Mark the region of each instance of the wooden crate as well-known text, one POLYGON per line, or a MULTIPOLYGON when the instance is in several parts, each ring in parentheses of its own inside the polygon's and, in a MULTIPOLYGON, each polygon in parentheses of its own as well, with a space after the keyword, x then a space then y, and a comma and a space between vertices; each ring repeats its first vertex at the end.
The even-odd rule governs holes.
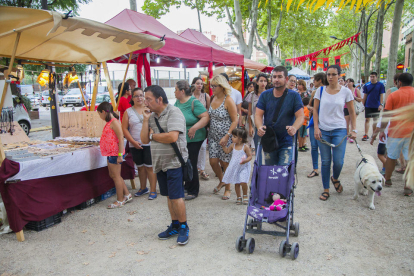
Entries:
POLYGON ((67 112, 59 113, 59 118, 60 136, 63 137, 77 136, 90 137, 100 137, 103 129, 106 123, 105 121, 101 119, 96 111, 76 111, 72 112, 67 112))

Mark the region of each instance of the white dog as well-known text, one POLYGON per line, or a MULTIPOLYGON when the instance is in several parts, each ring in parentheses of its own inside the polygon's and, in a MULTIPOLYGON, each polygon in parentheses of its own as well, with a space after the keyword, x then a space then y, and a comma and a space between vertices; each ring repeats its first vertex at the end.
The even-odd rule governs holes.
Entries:
POLYGON ((356 171, 354 175, 355 187, 355 191, 353 199, 358 199, 359 193, 365 196, 370 194, 370 202, 369 209, 375 209, 374 202, 374 193, 381 197, 381 191, 383 187, 385 180, 379 171, 374 158, 369 155, 365 155, 363 159, 362 156, 357 162, 356 167, 356 171))

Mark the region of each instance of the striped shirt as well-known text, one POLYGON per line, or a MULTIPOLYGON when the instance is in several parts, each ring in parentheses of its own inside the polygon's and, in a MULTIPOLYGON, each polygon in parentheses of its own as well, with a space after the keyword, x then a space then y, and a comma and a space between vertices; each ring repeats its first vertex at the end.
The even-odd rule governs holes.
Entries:
MULTIPOLYGON (((161 113, 159 117, 154 113, 151 114, 149 121, 149 127, 154 131, 154 135, 160 133, 154 118, 157 118, 160 125, 166 134, 167 133, 173 131, 178 131, 179 133, 178 139, 176 142, 185 162, 187 160, 188 156, 186 137, 186 122, 184 116, 179 108, 168 104, 166 108, 161 113)), ((161 170, 165 172, 170 169, 175 169, 182 166, 171 144, 165 144, 154 141, 151 142, 151 154, 154 173, 158 173, 161 170)))

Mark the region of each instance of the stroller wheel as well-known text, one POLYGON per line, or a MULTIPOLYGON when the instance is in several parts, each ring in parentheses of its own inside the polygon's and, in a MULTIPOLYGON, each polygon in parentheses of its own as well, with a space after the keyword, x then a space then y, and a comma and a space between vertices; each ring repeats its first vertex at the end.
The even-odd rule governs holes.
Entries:
POLYGON ((254 250, 255 246, 255 242, 254 238, 250 238, 248 239, 247 240, 247 241, 246 245, 248 254, 252 254, 254 250))
POLYGON ((251 230, 252 228, 253 230, 253 225, 251 224, 255 221, 254 220, 253 218, 249 218, 248 221, 247 229, 251 230))
POLYGON ((295 243, 292 244, 290 252, 290 256, 292 260, 294 260, 298 257, 299 251, 299 244, 295 242, 295 243))
POLYGON ((236 246, 235 246, 237 251, 240 252, 242 252, 244 248, 243 245, 243 236, 241 236, 237 238, 236 241, 236 246))
POLYGON ((284 240, 280 243, 279 252, 279 253, 282 258, 286 256, 287 252, 286 244, 286 240, 284 240))
POLYGON ((299 223, 297 222, 295 223, 294 224, 294 236, 297 237, 298 237, 299 233, 299 223))

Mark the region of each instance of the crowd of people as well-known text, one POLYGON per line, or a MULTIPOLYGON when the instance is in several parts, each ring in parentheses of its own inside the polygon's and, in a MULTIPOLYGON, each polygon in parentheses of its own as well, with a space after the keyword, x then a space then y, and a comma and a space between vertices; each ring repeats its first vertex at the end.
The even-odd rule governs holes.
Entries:
MULTIPOLYGON (((166 230, 159 234, 159 240, 177 236, 177 243, 183 245, 188 242, 189 232, 186 215, 185 200, 194 200, 199 196, 200 179, 209 180, 210 176, 206 172, 206 152, 208 147, 210 165, 219 182, 212 192, 218 194, 224 186, 223 200, 230 200, 232 184, 236 193, 236 204, 248 204, 248 185, 251 175, 251 161, 256 154, 260 166, 263 158, 266 165, 288 166, 294 157, 297 161, 297 152, 307 152, 307 136, 311 144, 312 171, 306 176, 310 178, 320 176, 323 190, 319 199, 325 201, 330 197, 330 183, 338 193, 344 192, 340 177, 343 166, 347 143, 354 143, 358 133, 356 124, 357 112, 356 104, 362 103, 365 108, 365 132, 361 140, 373 142, 379 134, 378 157, 384 165, 385 185, 392 186, 391 177, 400 154, 403 160, 408 161, 409 136, 414 126, 398 130, 396 121, 386 122, 385 116, 377 122, 381 111, 392 111, 414 103, 413 76, 407 73, 399 74, 395 77, 395 87, 387 92, 374 71, 370 75, 370 81, 358 89, 353 79, 341 77, 341 67, 332 64, 325 73, 314 74, 310 91, 305 82, 288 73, 284 66, 276 66, 270 75, 260 74, 248 85, 244 98, 229 83, 229 77, 223 73, 212 78, 209 83, 213 93, 211 97, 204 90, 204 84, 201 78, 194 78, 191 85, 186 80, 178 81, 175 86, 176 104, 171 105, 163 88, 155 84, 144 89, 136 88, 133 79, 118 87, 120 117, 113 112, 112 105, 106 102, 101 103, 97 110, 101 118, 107 122, 101 138, 101 151, 103 156, 107 156, 110 177, 114 180, 118 199, 107 207, 111 209, 120 208, 133 199, 120 174, 121 165, 127 147, 138 169, 140 188, 134 195, 138 197, 149 193, 148 200, 157 199, 156 185, 158 181, 160 194, 167 197, 171 223, 166 230), (373 131, 371 139, 368 135, 371 117, 373 121, 373 131), (319 172, 319 154, 321 158, 321 168, 319 172), (294 147, 297 136, 297 151, 294 147), (124 146, 124 136, 128 143, 124 146)), ((413 190, 407 185, 404 190, 405 195, 411 195, 413 190)))

